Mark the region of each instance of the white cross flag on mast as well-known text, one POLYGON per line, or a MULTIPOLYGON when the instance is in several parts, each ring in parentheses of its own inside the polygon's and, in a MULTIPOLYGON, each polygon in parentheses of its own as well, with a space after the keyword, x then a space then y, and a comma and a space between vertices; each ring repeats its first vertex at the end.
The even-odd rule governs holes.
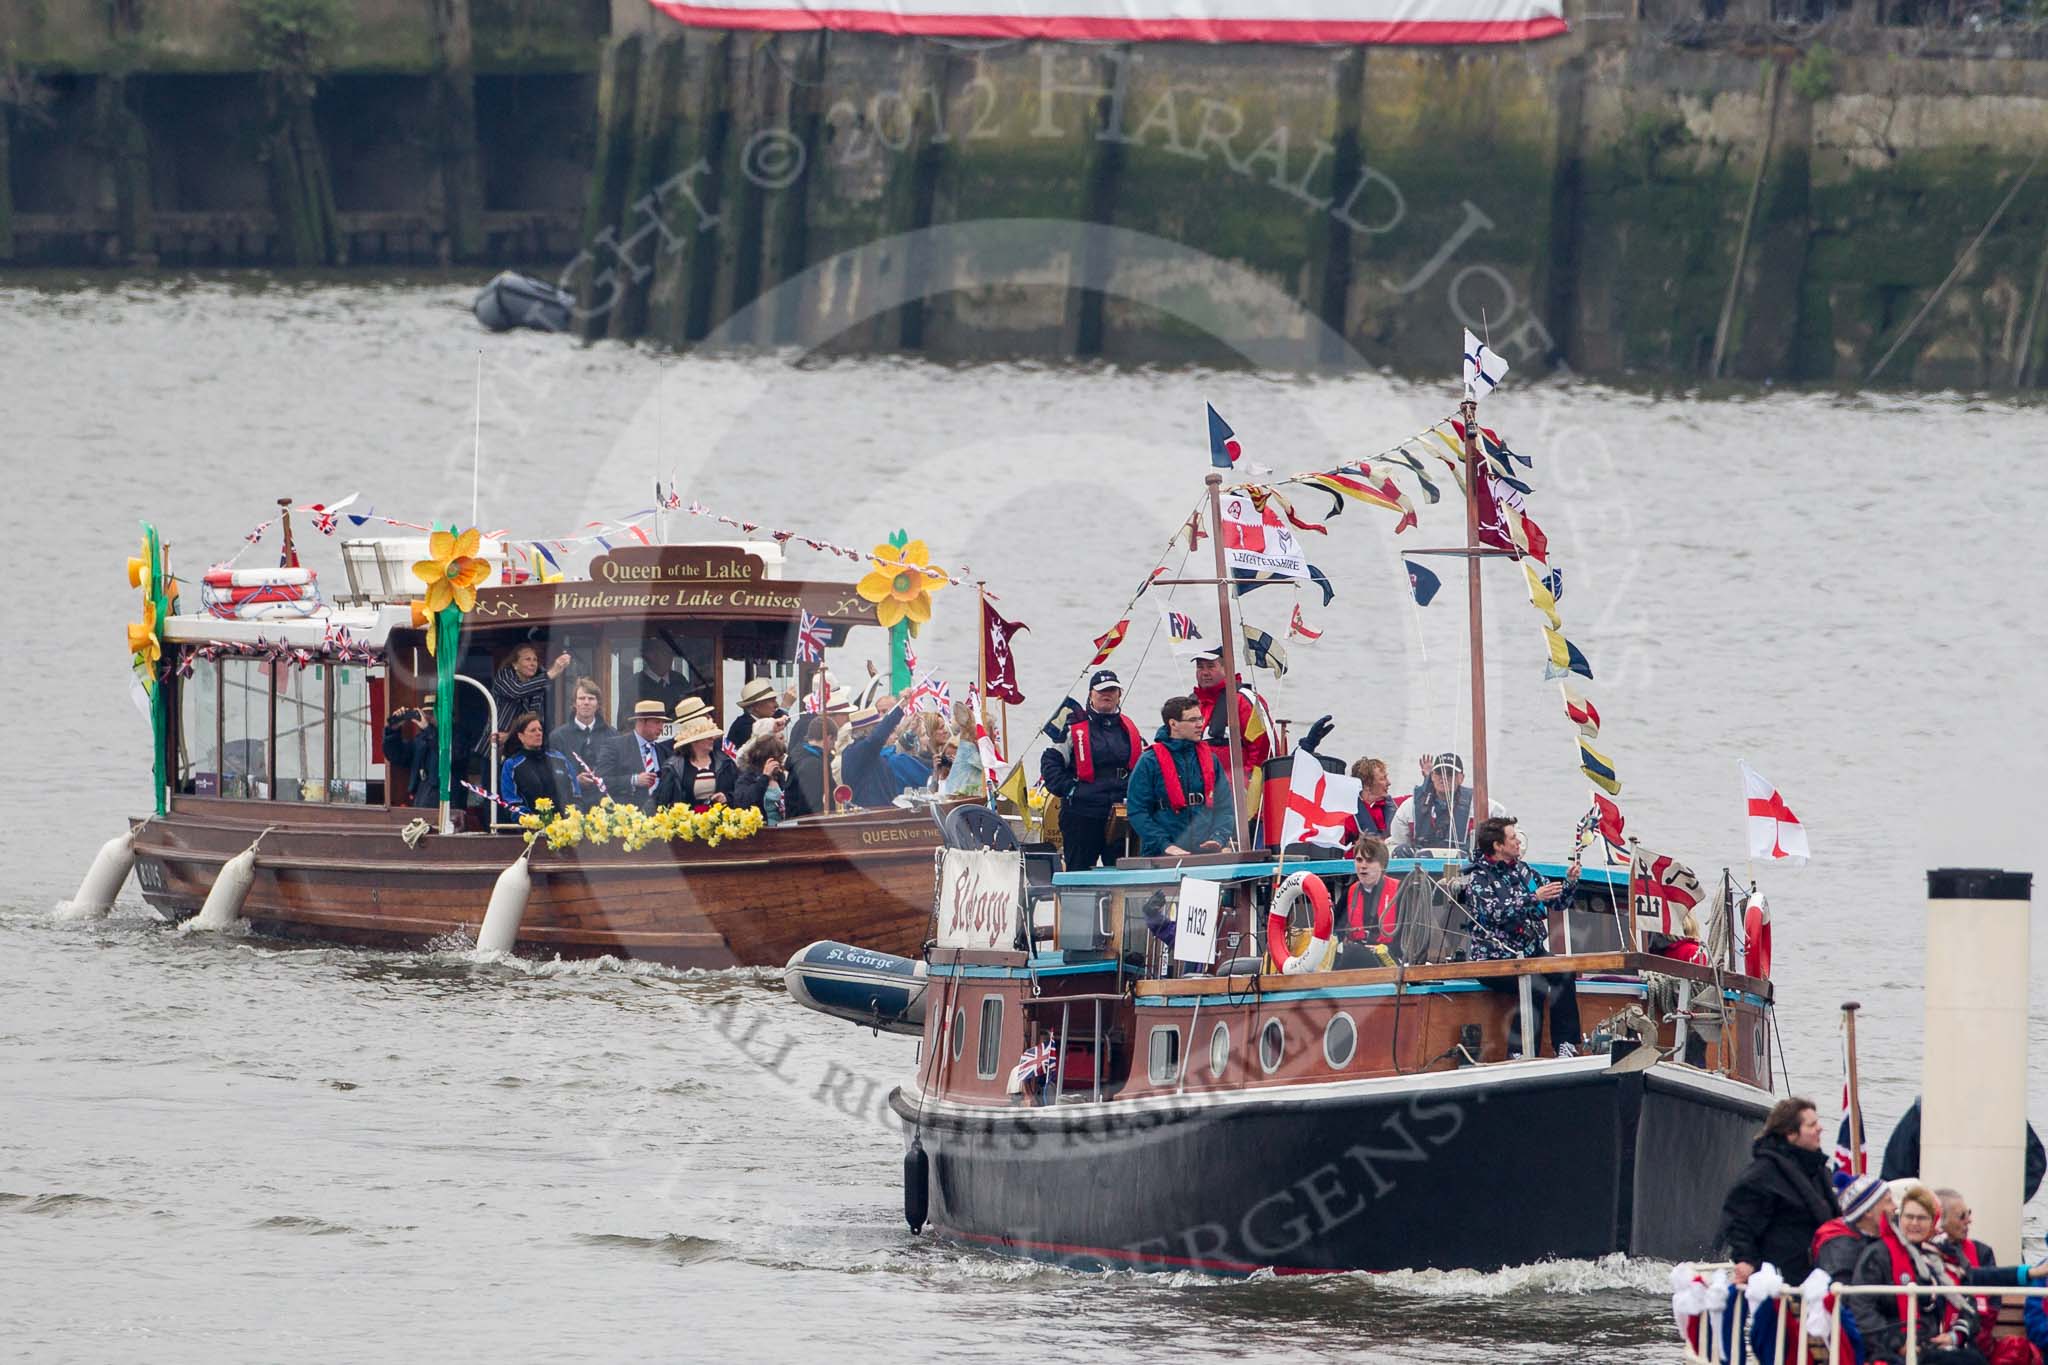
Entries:
POLYGON ((1465 399, 1475 401, 1487 395, 1509 371, 1508 363, 1490 349, 1468 329, 1464 329, 1463 376, 1465 399))

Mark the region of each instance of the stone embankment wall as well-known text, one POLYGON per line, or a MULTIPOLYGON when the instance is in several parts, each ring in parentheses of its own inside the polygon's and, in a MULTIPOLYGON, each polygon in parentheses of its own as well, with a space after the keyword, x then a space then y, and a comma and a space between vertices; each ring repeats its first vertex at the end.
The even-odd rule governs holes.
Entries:
POLYGON ((0 263, 278 265, 564 259, 575 252, 587 183, 596 72, 611 18, 603 0, 10 0, 0 0, 0 263))
MULTIPOLYGON (((112 12, 143 11, 140 33, 110 43, 47 18, 48 0, 0 0, 0 34, 40 34, 0 64, 13 164, 0 205, 0 259, 46 250, 54 218, 87 219, 110 261, 170 252, 182 214, 240 213, 272 257, 358 260, 392 254, 567 259, 585 336, 915 351, 934 356, 1391 365, 1436 370, 1459 321, 1484 330, 1518 368, 1661 376, 1999 387, 2039 383, 2048 331, 2040 316, 2048 253, 2048 41, 2024 28, 1899 27, 1900 0, 1775 22, 1748 0, 1680 12, 1643 0, 1626 14, 1572 4, 1570 37, 1531 46, 1466 50, 946 43, 867 36, 683 30, 638 0, 550 7, 535 0, 368 0, 295 121, 289 80, 251 67, 239 14, 284 0, 112 0, 112 12), (321 238, 321 174, 331 189, 333 238, 321 238)), ((252 242, 214 235, 218 259, 246 259, 252 242)))

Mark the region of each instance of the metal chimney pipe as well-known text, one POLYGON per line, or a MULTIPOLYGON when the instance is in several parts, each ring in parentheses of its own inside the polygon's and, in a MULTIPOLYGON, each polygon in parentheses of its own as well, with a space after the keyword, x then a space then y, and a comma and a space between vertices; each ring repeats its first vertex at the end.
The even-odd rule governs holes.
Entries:
POLYGON ((1950 1186, 1962 1192, 1975 1211, 1974 1237, 1988 1243, 2005 1263, 2019 1262, 2025 1155, 2031 873, 1988 869, 1943 868, 1929 871, 1924 1013, 1920 1177, 1932 1187, 1950 1186))

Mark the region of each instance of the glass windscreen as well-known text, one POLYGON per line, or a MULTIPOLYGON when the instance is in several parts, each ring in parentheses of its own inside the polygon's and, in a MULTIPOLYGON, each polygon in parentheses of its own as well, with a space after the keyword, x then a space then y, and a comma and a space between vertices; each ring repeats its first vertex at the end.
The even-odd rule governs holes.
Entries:
POLYGON ((190 674, 180 680, 178 694, 180 724, 178 772, 176 790, 183 795, 220 796, 221 763, 220 742, 220 669, 217 662, 193 658, 190 674))

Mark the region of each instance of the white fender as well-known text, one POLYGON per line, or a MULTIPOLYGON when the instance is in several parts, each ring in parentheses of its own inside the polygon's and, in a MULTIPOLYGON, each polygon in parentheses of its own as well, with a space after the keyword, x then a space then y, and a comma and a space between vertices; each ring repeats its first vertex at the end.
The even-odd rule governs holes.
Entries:
POLYGON ((180 933, 226 930, 231 928, 240 917, 240 911, 253 882, 257 844, 252 845, 223 864, 210 889, 199 915, 180 926, 180 933))
POLYGON ((513 949, 530 893, 532 882, 527 858, 523 855, 511 863, 497 878, 477 939, 477 950, 485 952, 509 952, 513 949))
POLYGON ((58 907, 57 917, 63 921, 90 920, 106 916, 132 869, 135 860, 134 831, 130 830, 111 838, 101 846, 72 899, 58 907))

